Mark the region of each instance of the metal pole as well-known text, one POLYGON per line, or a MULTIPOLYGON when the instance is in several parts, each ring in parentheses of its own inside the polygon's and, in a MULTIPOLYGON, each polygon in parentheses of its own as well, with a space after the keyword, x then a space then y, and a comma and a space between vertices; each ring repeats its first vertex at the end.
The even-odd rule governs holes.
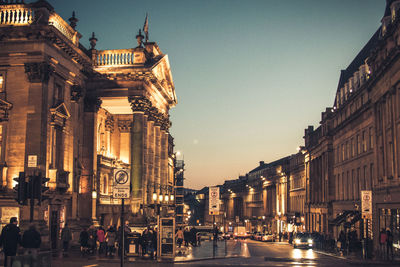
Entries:
POLYGON ((35 176, 29 176, 29 180, 30 200, 30 220, 31 224, 33 222, 34 212, 34 191, 33 193, 34 187, 34 180, 35 176))
POLYGON ((124 255, 125 251, 124 242, 125 244, 124 235, 124 198, 122 198, 121 211, 121 243, 120 266, 123 267, 124 265, 124 255))
POLYGON ((216 250, 216 239, 217 235, 215 227, 215 215, 213 215, 213 228, 214 232, 213 245, 213 258, 215 258, 216 250))

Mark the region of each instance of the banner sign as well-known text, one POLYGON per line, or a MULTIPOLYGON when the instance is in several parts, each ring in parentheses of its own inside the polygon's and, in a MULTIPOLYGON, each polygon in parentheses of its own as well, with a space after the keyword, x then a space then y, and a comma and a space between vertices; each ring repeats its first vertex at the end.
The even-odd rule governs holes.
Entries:
POLYGON ((209 215, 219 215, 219 208, 220 194, 219 187, 210 187, 209 190, 209 215))
POLYGON ((361 200, 362 216, 363 218, 372 219, 372 191, 370 190, 362 190, 361 193, 361 200))
POLYGON ((129 170, 123 169, 116 169, 114 172, 113 196, 113 198, 129 198, 130 196, 130 179, 129 170))

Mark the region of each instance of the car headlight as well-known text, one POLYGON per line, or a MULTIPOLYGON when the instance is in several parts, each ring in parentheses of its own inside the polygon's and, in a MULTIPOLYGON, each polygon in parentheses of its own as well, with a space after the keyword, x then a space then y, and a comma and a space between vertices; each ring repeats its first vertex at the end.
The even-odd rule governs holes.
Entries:
POLYGON ((301 242, 300 239, 296 239, 295 242, 297 244, 299 244, 301 242))
POLYGON ((313 244, 313 240, 312 239, 308 239, 308 244, 313 244))

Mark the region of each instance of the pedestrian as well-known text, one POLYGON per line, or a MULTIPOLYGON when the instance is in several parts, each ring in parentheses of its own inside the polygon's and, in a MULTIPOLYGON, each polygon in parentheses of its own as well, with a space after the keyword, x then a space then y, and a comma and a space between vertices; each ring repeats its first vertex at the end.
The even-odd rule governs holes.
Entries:
POLYGON ((128 253, 129 251, 129 247, 128 236, 130 236, 132 232, 129 226, 129 221, 127 220, 125 221, 124 232, 124 247, 125 253, 128 253))
POLYGON ((157 237, 158 234, 157 231, 156 227, 153 231, 152 236, 152 243, 153 249, 152 258, 154 259, 158 256, 156 255, 157 253, 157 237))
POLYGON ((112 257, 115 250, 116 234, 116 232, 113 226, 110 226, 106 233, 105 238, 107 246, 106 255, 107 256, 112 257))
POLYGON ((281 231, 279 233, 279 242, 281 242, 282 238, 283 235, 281 231))
POLYGON ((388 228, 386 232, 387 236, 386 249, 387 259, 389 260, 393 260, 393 236, 389 228, 388 228))
POLYGON ((5 267, 12 266, 12 260, 8 261, 8 258, 16 255, 18 244, 21 244, 20 230, 18 226, 17 227, 18 221, 17 217, 13 217, 10 219, 10 223, 3 228, 0 239, 0 243, 3 247, 4 257, 4 265, 5 267))
POLYGON ((97 243, 96 245, 97 239, 96 232, 97 232, 93 224, 89 228, 88 232, 89 236, 88 243, 89 249, 91 254, 94 254, 97 250, 97 243))
POLYGON ((145 229, 142 234, 142 256, 146 256, 146 254, 148 254, 150 250, 150 239, 151 235, 149 227, 145 229))
POLYGON ((63 255, 64 257, 68 257, 69 245, 69 244, 72 239, 72 234, 70 228, 69 228, 67 223, 65 223, 65 225, 61 232, 61 239, 63 247, 63 255))
POLYGON ((106 248, 104 247, 106 246, 105 241, 105 232, 102 226, 100 226, 96 233, 97 239, 99 243, 99 255, 103 254, 104 253, 106 248))
POLYGON ((25 248, 24 254, 26 255, 30 255, 32 259, 33 266, 36 266, 37 259, 38 253, 41 243, 41 238, 40 233, 36 230, 36 226, 32 223, 29 227, 29 229, 25 231, 22 237, 22 244, 23 248, 25 248))
POLYGON ((89 234, 85 227, 84 227, 80 234, 80 236, 79 241, 82 255, 86 254, 88 252, 89 246, 89 242, 88 244, 89 238, 89 234))
MULTIPOLYGON (((181 227, 180 227, 175 236, 176 236, 176 241, 178 245, 179 248, 181 248, 182 242, 184 238, 184 234, 181 227)), ((186 239, 185 241, 185 246, 186 244, 186 239)))
POLYGON ((189 234, 190 243, 195 247, 197 244, 196 236, 197 230, 194 226, 190 231, 189 234))
POLYGON ((379 236, 380 254, 381 259, 385 260, 386 258, 386 251, 387 239, 387 235, 386 231, 382 228, 379 236))
POLYGON ((183 232, 183 236, 184 244, 185 247, 188 247, 189 243, 189 234, 190 234, 187 228, 185 228, 183 232))

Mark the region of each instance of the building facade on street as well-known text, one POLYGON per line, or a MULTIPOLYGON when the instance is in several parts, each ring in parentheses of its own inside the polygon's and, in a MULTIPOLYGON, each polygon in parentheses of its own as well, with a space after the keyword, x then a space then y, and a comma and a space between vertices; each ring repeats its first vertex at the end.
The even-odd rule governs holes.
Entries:
POLYGON ((14 178, 24 171, 26 175, 39 174, 49 178, 49 200, 35 208, 34 220, 41 223, 43 229, 48 229, 52 246, 56 247, 59 230, 67 220, 73 230, 80 231, 82 227, 93 223, 102 225, 119 224, 120 200, 113 197, 114 176, 117 170, 126 169, 131 179, 130 197, 124 202, 128 207, 128 220, 143 223, 154 220, 156 213, 153 203, 165 206, 160 210, 165 214, 169 213, 168 204, 174 204, 175 155, 173 151, 173 139, 169 133, 170 126, 169 111, 177 103, 168 56, 162 53, 157 43, 148 41, 139 31, 135 48, 115 50, 96 50, 97 41, 94 32, 90 39, 90 49, 86 49, 79 41, 81 36, 77 30, 77 19, 74 14, 66 23, 46 0, 32 3, 1 1, 0 6, 0 104, 0 138, 1 142, 0 167, 0 181, 1 189, 0 200, 2 225, 12 216, 18 216, 22 222, 29 220, 28 207, 18 205, 14 199, 14 178))

